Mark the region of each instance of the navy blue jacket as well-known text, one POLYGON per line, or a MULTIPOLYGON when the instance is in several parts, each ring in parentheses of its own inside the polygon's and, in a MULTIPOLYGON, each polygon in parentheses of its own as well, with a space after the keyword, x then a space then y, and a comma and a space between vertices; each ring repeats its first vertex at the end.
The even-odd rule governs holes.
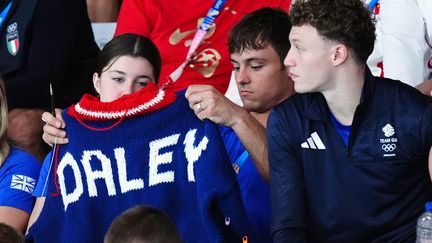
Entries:
MULTIPOLYGON (((77 102, 84 92, 89 92, 93 90, 91 78, 95 69, 95 61, 99 50, 94 40, 85 0, 13 0, 11 8, 4 22, 0 28, 0 73, 5 83, 9 108, 46 108, 50 106, 49 83, 53 83, 57 100, 57 107, 65 107, 77 102), (17 48, 10 48, 13 43, 17 48)), ((0 0, 0 13, 4 8, 10 0, 0 0)))
POLYGON ((423 211, 424 203, 431 198, 431 186, 427 164, 427 159, 432 143, 432 98, 423 95, 413 88, 398 81, 374 77, 367 71, 362 93, 362 100, 355 112, 347 147, 332 124, 330 117, 330 112, 325 99, 321 93, 297 94, 289 98, 276 107, 270 116, 267 128, 268 133, 272 206, 272 235, 274 242, 407 242, 415 240, 415 228, 416 220, 423 211))

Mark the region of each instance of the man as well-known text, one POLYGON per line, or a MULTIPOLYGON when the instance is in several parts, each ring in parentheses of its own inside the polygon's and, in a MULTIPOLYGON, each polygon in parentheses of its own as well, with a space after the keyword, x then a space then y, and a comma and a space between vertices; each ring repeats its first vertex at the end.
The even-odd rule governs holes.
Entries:
POLYGON ((244 204, 250 221, 258 238, 257 242, 271 242, 269 229, 270 219, 270 208, 269 187, 266 181, 268 177, 268 167, 267 146, 265 132, 265 127, 270 110, 293 93, 293 84, 287 75, 283 60, 290 47, 286 40, 291 27, 287 13, 281 10, 267 8, 263 8, 247 15, 233 28, 229 36, 229 50, 231 54, 231 61, 234 67, 235 78, 244 107, 240 107, 233 103, 216 90, 212 85, 193 85, 189 87, 186 93, 190 106, 200 119, 209 119, 218 124, 225 126, 220 128, 225 141, 225 146, 230 155, 230 159, 237 173, 237 177, 240 187, 244 204))
POLYGON ((285 60, 297 94, 291 97, 274 108, 267 124, 270 167, 270 180, 272 207, 272 236, 274 242, 411 242, 415 239, 415 221, 423 210, 424 203, 430 199, 431 187, 427 166, 427 157, 431 153, 432 137, 432 100, 411 87, 398 81, 373 77, 366 65, 366 61, 374 46, 374 26, 367 11, 360 0, 310 0, 296 2, 290 14, 293 27, 288 38, 292 46, 285 60))

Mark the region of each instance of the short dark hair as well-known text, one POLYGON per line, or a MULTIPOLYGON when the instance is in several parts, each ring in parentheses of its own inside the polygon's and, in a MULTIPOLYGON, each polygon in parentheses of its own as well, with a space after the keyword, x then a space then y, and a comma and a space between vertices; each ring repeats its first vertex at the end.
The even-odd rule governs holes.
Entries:
POLYGON ((143 205, 136 206, 127 210, 115 219, 112 223, 106 235, 105 236, 104 243, 123 243, 127 242, 146 243, 181 243, 181 239, 175 226, 167 215, 159 209, 143 205))
POLYGON ((122 56, 142 57, 149 61, 153 67, 153 73, 155 77, 154 83, 157 83, 159 79, 161 68, 161 59, 160 54, 157 48, 153 42, 146 37, 134 34, 123 34, 113 38, 113 39, 106 44, 100 53, 98 59, 96 72, 100 75, 112 61, 122 56))
POLYGON ((239 23, 234 26, 230 32, 228 40, 230 53, 241 53, 246 49, 256 50, 265 48, 267 45, 271 45, 277 53, 280 58, 283 67, 283 62, 290 48, 290 44, 288 40, 288 36, 291 29, 291 26, 288 14, 283 10, 275 8, 262 8, 246 15, 239 23))
POLYGON ((365 64, 374 47, 375 37, 375 27, 370 12, 365 6, 361 0, 298 0, 291 9, 290 14, 291 22, 293 26, 299 26, 307 24, 317 29, 318 33, 329 40, 338 42, 343 44, 353 51, 355 60, 365 64))
POLYGON ((22 234, 14 228, 11 226, 4 223, 0 223, 0 242, 5 243, 24 243, 24 239, 22 234))

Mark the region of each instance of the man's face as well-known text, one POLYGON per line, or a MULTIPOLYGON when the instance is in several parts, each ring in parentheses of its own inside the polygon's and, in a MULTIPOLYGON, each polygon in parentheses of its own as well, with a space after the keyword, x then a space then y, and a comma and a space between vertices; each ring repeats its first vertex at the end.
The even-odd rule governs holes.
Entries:
POLYGON ((279 57, 271 45, 267 45, 264 49, 254 50, 246 49, 241 53, 231 53, 231 61, 234 67, 235 80, 245 109, 252 112, 262 113, 267 112, 290 95, 293 90, 293 85, 281 63, 279 57))
POLYGON ((321 37, 315 28, 309 25, 304 25, 300 26, 293 26, 289 36, 291 47, 284 61, 285 66, 287 67, 290 78, 294 81, 294 90, 299 93, 314 92, 322 92, 330 89, 331 83, 330 83, 332 74, 331 63, 332 54, 331 47, 332 43, 321 37))

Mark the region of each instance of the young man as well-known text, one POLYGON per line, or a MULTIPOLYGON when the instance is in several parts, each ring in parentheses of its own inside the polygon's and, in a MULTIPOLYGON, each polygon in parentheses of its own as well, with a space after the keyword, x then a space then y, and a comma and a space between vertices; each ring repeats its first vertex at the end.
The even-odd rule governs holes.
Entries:
POLYGON ((274 242, 411 242, 415 239, 415 221, 423 210, 424 203, 430 198, 431 186, 427 166, 427 160, 432 144, 432 100, 411 87, 398 81, 373 77, 366 65, 366 61, 373 48, 375 38, 373 25, 368 11, 359 0, 310 0, 296 2, 290 13, 293 27, 288 38, 292 46, 285 60, 296 91, 301 94, 293 96, 274 108, 268 122, 268 132, 272 209, 272 236, 274 242))
POLYGON ((225 145, 236 172, 242 195, 242 199, 250 221, 256 234, 260 238, 255 242, 270 242, 270 195, 268 182, 268 163, 265 127, 270 110, 293 93, 293 84, 286 72, 283 61, 291 45, 286 41, 291 27, 288 14, 282 10, 263 8, 247 15, 233 28, 229 36, 229 47, 236 81, 244 107, 239 107, 230 101, 210 85, 194 85, 189 87, 186 93, 190 106, 200 119, 209 119, 223 126, 221 131, 225 141, 225 145))

